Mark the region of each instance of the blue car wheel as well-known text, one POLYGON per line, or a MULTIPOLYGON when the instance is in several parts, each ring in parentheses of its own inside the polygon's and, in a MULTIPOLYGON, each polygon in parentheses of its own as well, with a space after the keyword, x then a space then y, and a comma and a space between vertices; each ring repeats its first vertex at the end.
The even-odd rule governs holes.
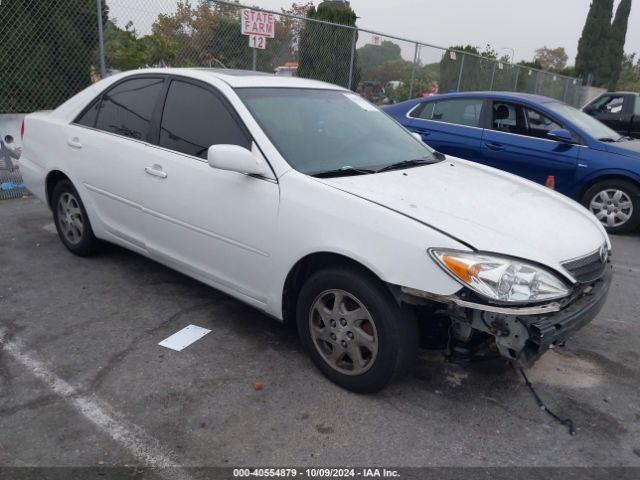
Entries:
POLYGON ((632 183, 624 180, 611 179, 597 183, 588 189, 583 196, 582 201, 583 205, 590 210, 603 225, 609 233, 627 233, 636 229, 640 224, 640 188, 632 183))

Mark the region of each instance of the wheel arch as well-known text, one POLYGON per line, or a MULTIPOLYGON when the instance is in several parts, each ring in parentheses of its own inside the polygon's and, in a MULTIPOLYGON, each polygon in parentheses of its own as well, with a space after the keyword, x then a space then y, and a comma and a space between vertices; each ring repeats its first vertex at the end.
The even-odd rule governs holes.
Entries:
POLYGON ((583 197, 590 188, 600 182, 611 180, 623 180, 631 183, 640 188, 640 176, 623 170, 609 170, 605 171, 599 172, 587 178, 583 183, 579 191, 578 201, 582 202, 583 197))
POLYGON ((52 197, 55 187, 59 182, 63 180, 67 180, 73 184, 73 183, 69 176, 62 171, 58 169, 54 169, 49 172, 46 177, 45 182, 45 192, 47 204, 51 210, 52 206, 52 197))
POLYGON ((327 251, 320 251, 305 255, 294 264, 287 274, 282 292, 282 319, 285 324, 295 320, 295 313, 297 300, 300 290, 306 279, 314 273, 329 266, 344 265, 350 266, 357 269, 381 282, 386 286, 387 284, 379 275, 370 268, 359 261, 352 258, 344 254, 327 251))

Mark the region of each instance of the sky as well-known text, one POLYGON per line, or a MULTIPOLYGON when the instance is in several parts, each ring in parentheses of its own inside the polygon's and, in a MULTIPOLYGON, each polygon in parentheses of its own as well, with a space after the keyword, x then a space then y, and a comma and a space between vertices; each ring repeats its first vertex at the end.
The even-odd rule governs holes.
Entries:
MULTIPOLYGON (((563 46, 569 55, 569 64, 573 64, 577 51, 577 45, 589 8, 590 0, 390 0, 351 0, 351 5, 359 18, 357 23, 359 27, 444 47, 468 44, 484 47, 489 42, 500 54, 511 55, 513 49, 515 61, 532 60, 536 49, 545 46, 552 48, 563 46)), ((161 8, 166 14, 174 9, 178 0, 107 0, 112 15, 121 20, 131 16, 139 32, 146 33, 156 15, 155 8, 161 8)), ((640 53, 640 0, 634 0, 630 18, 625 51, 640 53)), ((242 3, 278 11, 291 5, 294 0, 241 0, 242 3)), ((425 63, 439 60, 439 52, 426 48, 421 51, 421 60, 425 63)), ((411 45, 398 42, 402 45, 403 57, 411 57, 414 51, 411 45)), ((357 46, 373 41, 373 35, 362 34, 357 46)), ((321 1, 313 0, 316 5, 321 1)))

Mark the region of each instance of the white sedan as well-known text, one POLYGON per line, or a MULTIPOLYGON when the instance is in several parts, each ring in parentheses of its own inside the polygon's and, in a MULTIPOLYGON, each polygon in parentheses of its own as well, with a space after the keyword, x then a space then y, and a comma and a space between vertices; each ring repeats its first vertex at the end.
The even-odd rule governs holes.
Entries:
POLYGON ((410 368, 419 346, 434 346, 470 356, 493 350, 526 366, 595 317, 604 303, 610 283, 609 240, 600 223, 580 205, 548 189, 506 173, 434 152, 385 114, 349 90, 315 81, 229 70, 185 69, 149 69, 122 73, 94 84, 51 112, 32 113, 25 118, 21 169, 27 187, 51 208, 62 244, 77 255, 92 255, 102 241, 113 242, 174 268, 257 308, 279 320, 296 322, 303 342, 316 366, 331 380, 348 389, 363 392, 379 390, 410 368))

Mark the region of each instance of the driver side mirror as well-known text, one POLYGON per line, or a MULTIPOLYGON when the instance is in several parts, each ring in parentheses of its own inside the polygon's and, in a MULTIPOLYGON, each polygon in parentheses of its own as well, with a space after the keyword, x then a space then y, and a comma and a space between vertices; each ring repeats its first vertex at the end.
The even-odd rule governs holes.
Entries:
POLYGON ((574 144, 576 143, 574 139, 569 131, 565 129, 555 129, 547 132, 547 138, 560 142, 565 143, 574 144))
POLYGON ((209 147, 207 158, 209 165, 213 168, 246 174, 263 176, 266 172, 266 167, 263 161, 247 149, 236 145, 220 144, 209 147))

